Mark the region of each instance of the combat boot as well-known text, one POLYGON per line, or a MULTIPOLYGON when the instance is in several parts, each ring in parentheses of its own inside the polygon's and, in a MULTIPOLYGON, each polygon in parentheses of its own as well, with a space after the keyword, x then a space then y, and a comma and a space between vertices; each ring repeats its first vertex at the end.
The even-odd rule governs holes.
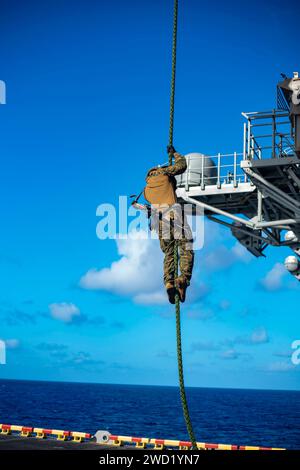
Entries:
POLYGON ((169 301, 171 304, 175 304, 176 289, 173 281, 169 281, 167 282, 166 282, 165 286, 167 293, 169 301))
POLYGON ((184 276, 183 277, 182 275, 178 277, 175 282, 176 288, 178 292, 180 300, 183 303, 185 301, 186 295, 186 290, 189 284, 189 283, 184 276))

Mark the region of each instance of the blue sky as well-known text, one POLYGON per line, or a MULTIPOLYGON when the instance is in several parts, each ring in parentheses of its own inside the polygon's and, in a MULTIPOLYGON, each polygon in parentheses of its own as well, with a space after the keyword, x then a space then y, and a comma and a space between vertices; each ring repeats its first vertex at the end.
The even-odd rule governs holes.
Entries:
MULTIPOLYGON (((0 337, 7 341, 7 365, 0 367, 1 377, 10 378, 177 385, 174 310, 161 299, 161 257, 157 243, 101 241, 96 237, 96 207, 103 202, 117 204, 119 195, 128 195, 141 189, 147 167, 165 160, 168 126, 170 48, 172 1, 77 1, 71 2, 1 2, 1 77, 7 85, 7 104, 0 107, 1 139, 0 203, 1 207, 0 280, 0 337), (81 280, 93 267, 102 273, 97 289, 86 289, 81 280)), ((291 366, 291 342, 300 338, 299 287, 277 264, 283 261, 289 251, 270 249, 266 259, 253 259, 239 248, 226 230, 209 224, 205 232, 205 247, 197 255, 197 264, 189 301, 182 310, 183 338, 187 385, 202 386, 300 389, 300 366, 291 366)), ((289 74, 300 68, 297 51, 299 12, 296 0, 284 5, 279 1, 243 3, 186 1, 180 8, 175 134, 175 145, 183 153, 198 151, 208 153, 240 151, 242 146, 242 112, 275 107, 275 88, 281 72, 289 74)))

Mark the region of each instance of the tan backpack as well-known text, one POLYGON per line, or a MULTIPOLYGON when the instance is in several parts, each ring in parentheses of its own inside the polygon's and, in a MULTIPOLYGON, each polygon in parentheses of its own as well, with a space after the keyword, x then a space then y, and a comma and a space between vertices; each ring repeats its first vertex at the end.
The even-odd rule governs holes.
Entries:
POLYGON ((146 179, 146 186, 144 190, 144 197, 150 204, 154 205, 172 205, 176 203, 176 192, 175 194, 176 183, 175 178, 171 177, 166 174, 161 173, 157 173, 153 175, 148 175, 146 179))

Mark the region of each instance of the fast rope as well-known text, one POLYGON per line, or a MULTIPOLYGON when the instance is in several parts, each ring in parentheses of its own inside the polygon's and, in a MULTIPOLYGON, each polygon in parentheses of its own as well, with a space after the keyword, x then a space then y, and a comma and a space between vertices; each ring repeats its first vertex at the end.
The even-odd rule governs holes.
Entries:
MULTIPOLYGON (((186 425, 190 440, 194 449, 197 449, 196 439, 194 433, 189 413, 188 405, 185 390, 183 364, 182 355, 181 332, 180 303, 178 292, 175 299, 176 323, 177 356, 180 393, 183 413, 186 425)), ((178 9, 178 0, 174 0, 173 27, 172 50, 172 67, 171 82, 170 105, 169 141, 169 145, 173 145, 174 117, 175 92, 176 76, 177 40, 177 31, 178 9)), ((174 248, 175 279, 178 275, 178 244, 175 239, 174 248)), ((169 153, 169 164, 173 165, 173 154, 169 153)))

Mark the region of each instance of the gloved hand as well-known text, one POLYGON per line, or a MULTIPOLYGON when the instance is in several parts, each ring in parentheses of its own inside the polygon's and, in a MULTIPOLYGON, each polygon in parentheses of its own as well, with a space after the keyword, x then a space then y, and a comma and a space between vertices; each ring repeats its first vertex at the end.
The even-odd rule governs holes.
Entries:
POLYGON ((173 145, 168 145, 167 148, 167 153, 169 154, 171 154, 169 153, 174 154, 176 151, 173 145))

